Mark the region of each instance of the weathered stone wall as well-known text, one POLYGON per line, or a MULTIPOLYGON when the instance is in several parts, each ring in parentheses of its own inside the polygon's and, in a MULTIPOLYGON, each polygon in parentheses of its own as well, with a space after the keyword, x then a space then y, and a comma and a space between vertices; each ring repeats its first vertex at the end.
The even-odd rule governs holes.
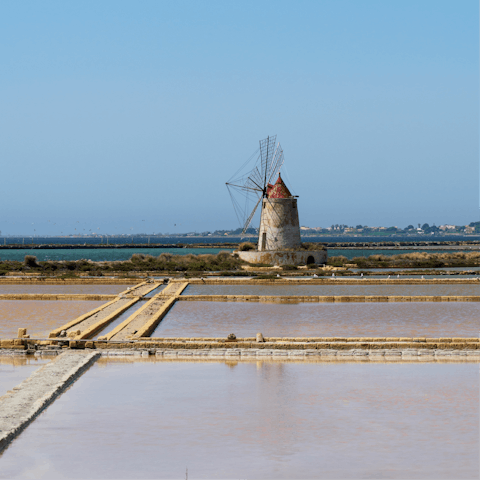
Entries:
POLYGON ((17 353, 41 355, 48 354, 58 354, 69 347, 73 349, 124 350, 122 351, 148 349, 151 353, 159 350, 180 351, 217 351, 224 352, 241 350, 245 352, 251 350, 282 351, 323 351, 331 349, 340 351, 347 350, 364 350, 377 351, 414 349, 418 351, 480 351, 480 338, 449 337, 437 338, 420 337, 416 338, 402 337, 291 337, 274 337, 264 338, 264 342, 257 342, 255 337, 239 338, 234 341, 218 338, 155 338, 143 337, 141 338, 119 341, 86 340, 88 341, 71 340, 63 342, 57 339, 48 341, 40 341, 33 339, 4 339, 0 341, 0 353, 17 353), (60 345, 68 342, 68 346, 60 345))
POLYGON ((302 263, 307 264, 307 263, 324 264, 327 260, 327 250, 322 250, 320 251, 239 251, 233 252, 238 254, 241 259, 250 263, 260 264, 287 265, 297 265, 302 263))
POLYGON ((280 250, 300 247, 301 243, 299 221, 296 198, 288 198, 268 199, 263 200, 262 207, 258 248, 259 251, 272 250, 280 250))

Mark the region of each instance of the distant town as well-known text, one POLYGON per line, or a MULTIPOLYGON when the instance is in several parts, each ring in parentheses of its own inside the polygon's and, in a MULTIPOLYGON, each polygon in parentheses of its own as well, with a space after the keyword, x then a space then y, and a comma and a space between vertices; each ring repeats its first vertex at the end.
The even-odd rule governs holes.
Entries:
MULTIPOLYGON (((447 235, 476 235, 480 234, 480 221, 464 225, 450 225, 448 224, 436 226, 435 224, 430 225, 427 223, 422 224, 410 225, 403 229, 396 226, 387 227, 381 226, 372 226, 362 225, 350 226, 343 224, 336 224, 329 227, 318 227, 300 226, 302 237, 315 236, 383 236, 405 236, 434 235, 438 236, 447 235)), ((233 230, 221 230, 197 232, 177 233, 146 233, 124 234, 94 233, 90 234, 50 235, 2 235, 0 231, 0 237, 13 238, 33 238, 37 237, 46 238, 50 237, 61 238, 123 237, 212 237, 229 236, 233 237, 246 236, 254 236, 258 234, 258 229, 254 228, 249 228, 243 236, 241 227, 233 230)))
MULTIPOLYGON (((430 225, 427 223, 422 224, 410 225, 403 229, 396 226, 387 227, 381 226, 372 226, 362 225, 350 226, 342 224, 336 224, 329 227, 314 227, 300 226, 302 236, 337 235, 349 235, 368 236, 377 235, 381 236, 390 235, 440 235, 444 234, 446 235, 457 234, 461 235, 470 234, 480 234, 480 221, 478 222, 472 222, 467 225, 448 225, 448 224, 437 226, 434 224, 430 225)), ((218 230, 212 233, 208 232, 198 235, 225 235, 238 236, 242 231, 240 228, 235 230, 218 230)), ((250 228, 247 233, 256 234, 258 229, 250 228)))

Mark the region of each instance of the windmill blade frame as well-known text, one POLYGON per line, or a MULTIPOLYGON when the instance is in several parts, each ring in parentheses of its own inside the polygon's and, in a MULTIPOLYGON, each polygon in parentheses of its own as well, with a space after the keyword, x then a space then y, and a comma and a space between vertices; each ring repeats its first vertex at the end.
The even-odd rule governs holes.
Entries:
POLYGON ((273 176, 280 171, 284 161, 283 150, 280 144, 276 142, 277 135, 275 135, 259 141, 259 148, 249 158, 240 169, 236 172, 226 184, 232 201, 237 218, 242 227, 242 235, 246 232, 263 198, 267 198, 267 190, 273 176), (245 172, 245 168, 255 159, 255 163, 252 168, 245 172))
POLYGON ((263 197, 260 197, 257 202, 254 208, 248 218, 244 226, 242 231, 242 235, 245 234, 250 224, 261 201, 263 201, 263 197))

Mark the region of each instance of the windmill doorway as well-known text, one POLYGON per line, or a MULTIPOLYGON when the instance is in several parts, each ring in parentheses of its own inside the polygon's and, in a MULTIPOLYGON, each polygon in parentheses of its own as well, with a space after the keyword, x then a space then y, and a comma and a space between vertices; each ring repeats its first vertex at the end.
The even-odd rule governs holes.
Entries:
POLYGON ((262 251, 266 249, 266 244, 267 236, 266 232, 263 232, 262 235, 261 245, 261 249, 262 251))
POLYGON ((315 263, 315 261, 314 257, 310 255, 310 257, 309 255, 306 262, 308 264, 306 265, 313 264, 315 263))

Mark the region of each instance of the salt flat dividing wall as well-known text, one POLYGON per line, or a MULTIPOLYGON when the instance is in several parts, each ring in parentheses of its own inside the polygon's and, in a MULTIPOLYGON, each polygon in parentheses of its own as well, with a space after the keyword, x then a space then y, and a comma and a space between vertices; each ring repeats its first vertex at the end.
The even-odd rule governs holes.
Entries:
POLYGON ((157 283, 143 282, 138 284, 132 289, 128 289, 121 293, 117 296, 113 296, 113 300, 92 311, 87 313, 56 329, 50 333, 50 338, 56 338, 62 330, 66 330, 68 334, 72 335, 80 330, 80 334, 74 335, 77 340, 91 338, 100 331, 112 321, 137 302, 145 295, 157 288, 161 284, 157 283))
POLYGON ((143 351, 149 352, 186 350, 191 351, 201 350, 210 351, 216 351, 279 350, 302 350, 320 351, 332 349, 339 350, 404 350, 411 349, 431 351, 435 350, 458 351, 480 351, 480 343, 478 338, 425 338, 421 339, 388 337, 371 339, 365 338, 348 338, 332 337, 319 340, 313 340, 304 338, 273 340, 269 338, 266 342, 259 343, 249 339, 239 339, 235 342, 222 341, 218 339, 159 338, 145 337, 133 342, 111 342, 94 341, 86 343, 89 348, 110 351, 143 351))
MULTIPOLYGON (((105 340, 124 340, 131 337, 142 337, 150 334, 165 316, 187 286, 188 282, 172 283, 148 300, 149 301, 125 320, 108 334, 101 338, 105 340)), ((152 288, 144 292, 145 295, 158 288, 159 284, 155 284, 152 288)))
POLYGON ((11 391, 0 398, 0 452, 44 409, 58 397, 67 387, 96 361, 101 355, 96 352, 83 354, 66 352, 36 371, 29 377, 11 391))

